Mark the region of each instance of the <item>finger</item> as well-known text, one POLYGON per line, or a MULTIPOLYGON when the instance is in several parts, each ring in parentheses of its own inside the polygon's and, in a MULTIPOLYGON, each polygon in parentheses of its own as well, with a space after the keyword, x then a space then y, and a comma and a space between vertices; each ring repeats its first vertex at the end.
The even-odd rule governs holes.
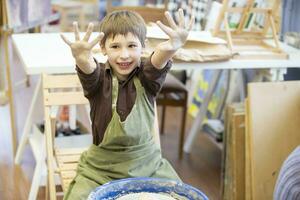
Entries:
POLYGON ((75 41, 79 41, 80 39, 78 26, 78 22, 73 22, 73 25, 75 37, 75 41))
POLYGON ((72 43, 62 34, 60 34, 60 35, 63 40, 67 45, 71 46, 72 43))
POLYGON ((88 42, 89 39, 94 27, 93 23, 89 23, 87 31, 83 39, 83 40, 88 42))
POLYGON ((188 26, 188 31, 190 31, 193 27, 195 21, 195 17, 193 13, 188 26))
POLYGON ((102 37, 103 39, 104 34, 105 33, 101 32, 100 33, 94 40, 89 43, 90 47, 91 48, 93 48, 97 43, 98 45, 99 41, 101 41, 102 37))
POLYGON ((185 19, 183 9, 179 9, 178 13, 179 17, 179 26, 182 28, 186 27, 185 26, 185 19))
POLYGON ((169 12, 167 12, 169 11, 165 12, 165 17, 166 17, 171 28, 176 29, 177 27, 177 26, 169 12))
POLYGON ((171 36, 173 33, 173 29, 172 29, 169 27, 165 25, 159 21, 158 20, 157 25, 169 36, 171 36))
POLYGON ((178 22, 179 26, 181 26, 179 19, 179 13, 177 12, 175 12, 175 21, 178 22))

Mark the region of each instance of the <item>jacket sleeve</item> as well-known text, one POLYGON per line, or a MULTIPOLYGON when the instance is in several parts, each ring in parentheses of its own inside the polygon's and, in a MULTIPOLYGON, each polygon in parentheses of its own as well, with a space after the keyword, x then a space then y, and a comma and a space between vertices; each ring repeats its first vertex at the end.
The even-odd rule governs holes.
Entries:
POLYGON ((150 57, 143 60, 142 59, 141 68, 140 79, 143 86, 146 90, 149 93, 154 96, 156 96, 159 92, 165 80, 166 76, 172 65, 172 61, 170 60, 169 60, 164 68, 160 69, 155 68, 151 62, 151 55, 150 57))
POLYGON ((89 99, 96 94, 97 90, 98 91, 102 81, 103 77, 103 69, 100 65, 100 64, 96 62, 96 59, 95 61, 97 65, 96 69, 90 74, 86 74, 77 66, 76 65, 76 70, 79 78, 82 85, 85 97, 86 97, 89 99))

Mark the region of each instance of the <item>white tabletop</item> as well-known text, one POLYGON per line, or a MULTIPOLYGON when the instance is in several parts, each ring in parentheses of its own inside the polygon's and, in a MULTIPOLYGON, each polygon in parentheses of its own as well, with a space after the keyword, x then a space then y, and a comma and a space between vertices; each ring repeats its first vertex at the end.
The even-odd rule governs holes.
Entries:
MULTIPOLYGON (((44 73, 75 73, 75 63, 68 46, 61 40, 59 33, 33 33, 31 34, 13 34, 12 38, 15 50, 16 50, 27 74, 30 75, 44 73)), ((175 62, 172 69, 216 69, 249 68, 279 68, 300 67, 300 51, 281 43, 281 46, 284 51, 289 54, 289 59, 285 60, 257 59, 259 60, 238 60, 232 59, 228 61, 205 63, 199 63, 195 62, 191 63, 183 62, 175 62)), ((72 33, 63 33, 71 40, 73 40, 74 34, 72 33)), ((98 56, 97 58, 100 62, 106 59, 98 56)), ((97 33, 93 33, 91 38, 97 37, 97 33)))

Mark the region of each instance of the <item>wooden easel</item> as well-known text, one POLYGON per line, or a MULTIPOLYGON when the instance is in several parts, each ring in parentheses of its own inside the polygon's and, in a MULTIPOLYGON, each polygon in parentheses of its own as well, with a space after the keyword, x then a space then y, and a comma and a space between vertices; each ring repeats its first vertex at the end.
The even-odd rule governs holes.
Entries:
POLYGON ((10 119, 12 131, 12 139, 13 155, 15 155, 17 146, 17 134, 16 130, 15 117, 14 102, 12 88, 11 75, 10 68, 11 70, 9 59, 9 49, 8 42, 9 38, 12 33, 12 29, 7 28, 8 26, 8 18, 6 0, 2 0, 4 1, 1 1, 1 12, 3 20, 3 25, 0 29, 0 37, 4 36, 3 37, 4 44, 4 48, 6 71, 7 85, 7 89, 6 94, 9 100, 10 115, 10 119))
MULTIPOLYGON (((5 93, 9 101, 10 111, 10 117, 12 132, 12 140, 13 152, 13 156, 15 156, 17 151, 17 131, 15 121, 16 123, 13 94, 12 87, 13 87, 11 79, 11 73, 10 69, 11 69, 9 57, 9 42, 10 36, 14 33, 18 33, 32 29, 36 32, 40 32, 40 27, 42 24, 46 24, 59 18, 59 14, 54 14, 49 17, 49 18, 38 20, 40 21, 35 21, 25 26, 20 26, 10 27, 9 23, 8 6, 7 4, 8 0, 1 0, 0 6, 2 19, 0 29, 0 37, 3 37, 4 45, 4 52, 6 69, 7 85, 7 91, 5 91, 5 93)), ((26 85, 29 86, 29 78, 27 75, 26 80, 26 85)))
POLYGON ((244 59, 258 58, 283 59, 287 59, 288 55, 280 49, 279 41, 276 30, 274 17, 279 8, 280 0, 273 0, 273 6, 268 8, 258 8, 254 7, 255 0, 246 0, 246 4, 245 7, 229 7, 229 0, 223 0, 223 5, 219 14, 213 33, 214 36, 218 36, 225 37, 227 40, 229 49, 231 49, 234 53, 238 52, 237 58, 244 59), (250 30, 247 31, 245 27, 247 23, 250 19, 251 21, 250 16, 256 14, 263 14, 265 18, 264 25, 262 28, 258 28, 250 27, 250 30), (228 19, 229 13, 240 13, 241 15, 237 28, 230 28, 228 19), (268 35, 268 32, 271 27, 272 35, 268 35), (224 24, 224 29, 226 30, 221 30, 221 25, 224 24), (266 42, 267 39, 270 42, 266 42), (271 41, 274 44, 270 44, 271 41))

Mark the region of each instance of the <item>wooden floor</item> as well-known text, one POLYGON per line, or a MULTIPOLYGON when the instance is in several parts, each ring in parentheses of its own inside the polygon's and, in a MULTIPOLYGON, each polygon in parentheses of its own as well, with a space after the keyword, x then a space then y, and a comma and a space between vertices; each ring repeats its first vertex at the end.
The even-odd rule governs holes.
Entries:
MULTIPOLYGON (((195 142, 195 145, 190 155, 184 155, 183 159, 179 160, 177 156, 178 148, 178 139, 179 131, 178 123, 180 120, 181 110, 176 108, 167 108, 166 133, 161 136, 163 156, 170 161, 184 182, 189 184, 201 190, 212 200, 216 200, 220 199, 220 182, 221 160, 221 150, 215 145, 211 141, 205 134, 199 134, 195 142)), ((33 156, 28 146, 26 149, 20 166, 15 166, 13 162, 10 131, 8 106, 0 107, 0 191, 0 200, 23 200, 27 199, 30 188, 31 180, 35 164, 33 156)), ((18 125, 18 132, 20 137, 22 124, 24 124, 25 115, 28 110, 28 106, 33 89, 26 89, 22 90, 15 96, 18 113, 17 117, 18 125)), ((40 189, 38 199, 44 199, 44 189, 40 189)), ((188 117, 187 131, 189 128, 192 120, 188 117)))
MULTIPOLYGON (((184 182, 189 184, 199 189, 205 193, 211 200, 220 200, 221 175, 221 166, 222 152, 206 133, 200 133, 197 138, 190 154, 184 154, 182 161, 178 157, 179 126, 178 122, 180 122, 181 111, 180 108, 174 108, 170 107, 167 109, 166 120, 166 129, 165 134, 161 135, 161 139, 163 156, 170 161, 173 166, 184 182)), ((186 135, 191 126, 192 118, 188 117, 186 131, 186 135)))

